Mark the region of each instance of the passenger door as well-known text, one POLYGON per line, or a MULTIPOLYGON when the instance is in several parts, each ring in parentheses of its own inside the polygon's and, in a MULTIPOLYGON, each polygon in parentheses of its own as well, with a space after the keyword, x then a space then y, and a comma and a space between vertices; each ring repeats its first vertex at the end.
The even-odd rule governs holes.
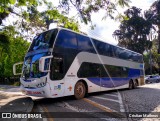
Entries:
POLYGON ((65 83, 64 76, 64 56, 62 54, 58 53, 54 53, 53 56, 51 63, 51 66, 50 71, 51 69, 50 75, 51 83, 50 81, 51 87, 51 95, 54 97, 59 97, 63 96, 64 92, 64 85, 65 87, 64 81, 65 83))

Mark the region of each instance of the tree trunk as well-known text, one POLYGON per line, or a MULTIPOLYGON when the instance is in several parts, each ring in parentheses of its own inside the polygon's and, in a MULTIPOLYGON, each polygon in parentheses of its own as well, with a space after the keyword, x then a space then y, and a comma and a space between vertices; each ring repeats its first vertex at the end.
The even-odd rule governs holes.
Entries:
POLYGON ((0 59, 2 57, 3 51, 3 47, 0 52, 0 59))
MULTIPOLYGON (((158 27, 158 54, 160 54, 160 24, 158 27)), ((158 63, 158 67, 159 69, 158 68, 159 74, 160 76, 160 60, 158 63)))

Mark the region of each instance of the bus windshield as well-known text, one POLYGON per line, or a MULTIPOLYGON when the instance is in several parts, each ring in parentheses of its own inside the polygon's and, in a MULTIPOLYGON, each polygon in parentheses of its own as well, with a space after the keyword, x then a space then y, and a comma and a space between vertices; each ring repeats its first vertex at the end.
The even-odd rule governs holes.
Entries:
MULTIPOLYGON (((26 58, 23 66, 23 70, 22 77, 27 78, 39 78, 46 75, 48 73, 40 72, 39 69, 39 60, 43 55, 44 57, 45 53, 40 53, 42 54, 33 55, 35 56, 30 56, 26 58)), ((49 62, 50 61, 46 59, 45 66, 45 68, 48 68, 48 65, 47 65, 49 62)))
POLYGON ((54 41, 58 30, 56 29, 52 29, 54 30, 50 30, 40 34, 39 35, 34 37, 33 41, 30 47, 29 52, 32 51, 42 49, 47 49, 52 47, 53 45, 53 43, 54 41))

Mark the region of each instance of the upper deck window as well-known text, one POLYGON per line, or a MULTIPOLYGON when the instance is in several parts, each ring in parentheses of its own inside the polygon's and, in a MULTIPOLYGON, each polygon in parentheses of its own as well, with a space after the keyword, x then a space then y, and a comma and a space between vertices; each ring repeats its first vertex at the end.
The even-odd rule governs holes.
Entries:
POLYGON ((92 52, 96 51, 95 50, 95 49, 92 45, 92 41, 91 43, 92 40, 88 37, 78 34, 77 33, 78 45, 78 49, 81 50, 92 52))
POLYGON ((111 45, 97 40, 96 39, 92 39, 97 50, 100 55, 104 55, 112 57, 113 56, 113 52, 112 47, 111 45))
POLYGON ((118 48, 120 47, 113 46, 114 53, 115 57, 122 59, 128 60, 131 61, 143 63, 143 56, 139 54, 129 51, 123 48, 118 48))
POLYGON ((59 34, 56 41, 56 45, 66 48, 72 48, 76 49, 77 47, 77 41, 76 34, 72 32, 65 30, 61 30, 59 33, 59 34))
POLYGON ((52 30, 50 30, 40 34, 38 36, 34 37, 33 41, 30 47, 29 51, 32 51, 42 49, 47 49, 52 47, 53 45, 53 43, 54 41, 58 30, 56 29, 52 30))

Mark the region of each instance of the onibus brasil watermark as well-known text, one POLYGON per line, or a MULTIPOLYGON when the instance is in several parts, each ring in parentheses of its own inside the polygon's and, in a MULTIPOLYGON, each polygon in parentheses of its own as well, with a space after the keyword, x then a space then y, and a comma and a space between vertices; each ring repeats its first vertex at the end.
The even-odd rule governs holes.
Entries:
POLYGON ((28 119, 33 118, 42 118, 42 114, 38 113, 2 113, 1 118, 16 118, 23 119, 21 118, 25 119, 24 118, 28 119))

